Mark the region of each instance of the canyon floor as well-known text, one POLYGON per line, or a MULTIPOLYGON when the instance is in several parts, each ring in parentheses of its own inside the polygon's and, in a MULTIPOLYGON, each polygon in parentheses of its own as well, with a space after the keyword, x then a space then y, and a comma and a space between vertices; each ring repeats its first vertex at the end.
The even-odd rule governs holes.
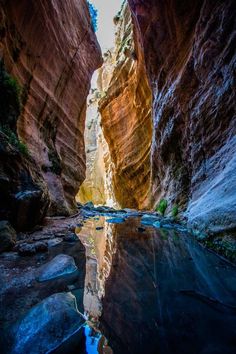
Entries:
MULTIPOLYGON (((1 353, 33 353, 34 338, 42 338, 47 352, 66 353, 144 353, 211 353, 235 353, 236 341, 236 299, 235 266, 227 260, 204 247, 181 225, 167 218, 163 218, 154 213, 146 213, 128 209, 117 211, 104 207, 95 208, 89 205, 70 218, 47 218, 44 224, 29 234, 18 234, 18 241, 14 252, 0 254, 1 287, 1 353), (40 319, 29 316, 32 307, 58 293, 71 294, 76 298, 78 312, 82 319, 78 325, 80 335, 64 339, 66 344, 50 347, 52 332, 50 321, 40 327, 40 319), (70 271, 67 264, 56 264, 56 274, 50 275, 50 261, 57 259, 58 255, 71 256, 74 260, 77 271, 70 271), (40 270, 46 265, 46 281, 39 281, 40 270), (24 335, 19 336, 24 328, 24 335)), ((62 316, 53 317, 55 337, 63 336, 63 327, 68 314, 64 311, 62 316)))

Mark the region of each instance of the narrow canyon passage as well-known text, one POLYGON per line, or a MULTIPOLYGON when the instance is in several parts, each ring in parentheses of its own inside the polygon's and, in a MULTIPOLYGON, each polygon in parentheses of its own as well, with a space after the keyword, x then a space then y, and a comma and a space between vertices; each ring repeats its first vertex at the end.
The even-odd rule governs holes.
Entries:
POLYGON ((109 11, 104 10, 104 15, 100 24, 101 29, 97 39, 102 41, 102 46, 104 62, 94 75, 92 82, 92 86, 88 100, 85 127, 86 173, 86 178, 82 185, 76 199, 83 203, 92 201, 95 205, 104 204, 113 207, 125 207, 142 209, 151 207, 151 197, 150 193, 151 183, 151 158, 152 124, 151 110, 152 106, 152 95, 145 68, 142 50, 138 48, 135 42, 131 13, 127 3, 123 2, 120 10, 114 16, 113 23, 111 23, 110 35, 107 39, 107 21, 111 20, 109 11), (114 25, 114 35, 110 36, 114 25))
POLYGON ((23 0, 19 1, 0 1, 0 351, 4 354, 222 354, 236 354, 236 92, 236 8, 233 0, 222 1, 134 0, 23 0))

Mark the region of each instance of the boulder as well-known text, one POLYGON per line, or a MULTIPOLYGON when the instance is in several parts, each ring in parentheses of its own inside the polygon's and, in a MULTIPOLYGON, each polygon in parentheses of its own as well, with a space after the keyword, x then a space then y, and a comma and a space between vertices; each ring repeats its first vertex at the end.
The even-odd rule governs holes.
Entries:
POLYGON ((17 250, 20 256, 30 256, 37 253, 38 252, 46 252, 48 249, 48 245, 46 242, 40 241, 38 241, 34 243, 22 243, 18 246, 17 250))
POLYGON ((39 268, 37 272, 37 280, 41 282, 54 279, 71 274, 77 271, 77 267, 75 263, 74 258, 68 255, 63 254, 59 254, 50 261, 39 268))
POLYGON ((45 213, 45 207, 46 209, 49 203, 44 203, 44 195, 43 191, 39 190, 26 190, 15 194, 14 199, 15 197, 15 202, 17 213, 16 224, 18 229, 23 230, 33 226, 42 220, 42 218, 45 213))
POLYGON ((16 233, 14 229, 10 224, 8 221, 0 221, 0 253, 2 252, 9 251, 13 248, 16 242, 16 233))
POLYGON ((27 312, 23 318, 11 329, 11 334, 14 339, 14 345, 11 351, 12 354, 38 354, 47 353, 57 349, 62 345, 64 346, 66 342, 77 337, 77 344, 81 337, 83 330, 84 319, 78 311, 75 297, 70 293, 58 293, 54 294, 40 302, 27 312))

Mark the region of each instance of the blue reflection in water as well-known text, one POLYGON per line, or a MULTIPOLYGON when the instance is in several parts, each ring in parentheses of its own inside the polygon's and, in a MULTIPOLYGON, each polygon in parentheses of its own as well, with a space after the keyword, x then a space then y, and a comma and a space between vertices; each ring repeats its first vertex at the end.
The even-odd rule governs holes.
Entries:
POLYGON ((86 324, 84 328, 84 331, 86 339, 86 350, 87 354, 97 354, 99 353, 98 348, 99 341, 101 337, 101 334, 97 332, 92 328, 88 325, 86 324))

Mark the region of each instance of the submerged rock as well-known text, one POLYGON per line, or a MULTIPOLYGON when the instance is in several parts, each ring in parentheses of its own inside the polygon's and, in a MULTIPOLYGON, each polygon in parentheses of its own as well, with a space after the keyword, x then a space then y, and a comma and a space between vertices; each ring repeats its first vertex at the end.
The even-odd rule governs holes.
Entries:
POLYGON ((41 282, 58 278, 59 277, 68 275, 73 273, 77 271, 77 267, 75 263, 74 258, 68 255, 63 254, 59 254, 54 258, 50 261, 39 268, 37 276, 37 280, 41 282))
POLYGON ((11 332, 12 337, 14 337, 14 346, 11 351, 12 354, 39 354, 51 352, 53 350, 57 349, 68 340, 76 335, 79 339, 82 334, 84 319, 78 311, 75 297, 70 293, 56 293, 45 299, 36 305, 26 313, 26 314, 14 327, 11 332))
POLYGON ((161 226, 161 222, 159 221, 157 221, 152 225, 156 228, 160 228, 161 226))
POLYGON ((94 207, 94 206, 93 202, 89 201, 91 202, 86 202, 88 203, 84 204, 84 208, 89 209, 93 209, 94 207))
POLYGON ((152 226, 154 223, 159 222, 160 218, 160 217, 152 215, 145 214, 141 219, 141 224, 146 225, 152 226))
POLYGON ((10 251, 14 246, 16 242, 16 233, 14 229, 8 221, 0 221, 0 253, 6 251, 10 251))
POLYGON ((105 221, 109 223, 117 224, 125 222, 126 219, 122 217, 116 217, 108 219, 105 221))

